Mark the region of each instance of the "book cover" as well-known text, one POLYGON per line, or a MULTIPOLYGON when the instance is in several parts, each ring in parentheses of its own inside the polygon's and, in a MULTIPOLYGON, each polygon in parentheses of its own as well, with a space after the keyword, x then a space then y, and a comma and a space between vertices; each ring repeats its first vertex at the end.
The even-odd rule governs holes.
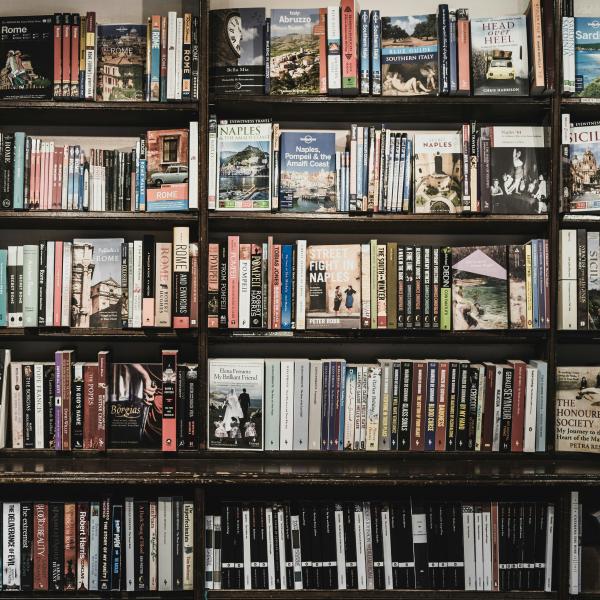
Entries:
POLYGON ((336 212, 336 184, 335 133, 329 132, 283 131, 280 136, 279 204, 282 211, 299 212, 336 212))
POLYGON ((427 15, 392 17, 381 17, 382 35, 381 53, 382 81, 382 96, 403 96, 436 94, 438 90, 438 48, 437 15, 427 15))
POLYGON ((319 24, 319 9, 271 9, 270 67, 271 94, 320 94, 319 74, 320 52, 320 41, 318 33, 314 30, 319 24))
POLYGON ((162 365, 158 363, 113 363, 109 387, 108 408, 108 432, 109 448, 123 448, 136 447, 160 449, 162 440, 162 423, 163 401, 162 365))
POLYGON ((97 80, 96 101, 144 101, 144 87, 146 55, 146 24, 97 25, 97 80))
POLYGON ((505 214, 547 214, 550 199, 549 146, 549 141, 544 127, 528 126, 494 126, 489 128, 490 148, 490 181, 481 183, 488 186, 491 202, 492 213, 505 214))
POLYGON ((414 137, 414 175, 415 213, 451 213, 462 212, 462 199, 461 195, 463 174, 462 173, 462 137, 461 132, 439 132, 416 133, 414 137))
POLYGON ((508 249, 509 273, 509 308, 510 328, 515 329, 523 329, 527 328, 527 319, 526 315, 527 311, 526 281, 525 260, 525 247, 522 245, 510 245, 508 249))
POLYGON ((471 23, 471 54, 474 95, 511 96, 529 96, 529 77, 528 44, 526 18, 524 15, 503 17, 483 18, 472 18, 471 23))
POLYGON ((238 8, 211 10, 209 14, 210 48, 210 89, 216 94, 245 94, 260 95, 264 94, 265 75, 264 36, 265 8, 238 8))
POLYGON ((600 190, 596 183, 600 175, 600 125, 593 123, 590 124, 573 125, 570 130, 570 143, 569 147, 570 167, 568 174, 563 174, 563 178, 567 175, 570 186, 569 193, 572 207, 579 203, 586 207, 600 199, 600 190))
POLYGON ((555 450, 559 452, 600 452, 600 441, 598 434, 600 427, 600 419, 597 408, 600 402, 600 367, 557 367, 557 373, 555 418, 556 426, 555 450))
POLYGON ((507 288, 507 265, 506 246, 481 246, 471 247, 453 248, 452 259, 453 330, 484 329, 506 329, 508 325, 507 288))
POLYGON ((361 247, 357 244, 348 244, 344 245, 315 245, 307 247, 306 329, 347 329, 360 328, 361 314, 361 247))
POLYGON ((19 16, 17 17, 0 17, 0 59, 3 65, 0 75, 0 99, 51 99, 53 95, 53 83, 54 63, 53 16, 19 16))
POLYGON ((271 206, 270 198, 271 174, 270 164, 272 127, 270 123, 258 122, 225 124, 218 124, 217 160, 218 175, 217 180, 217 210, 269 210, 271 206))
POLYGON ((146 210, 150 212, 187 210, 189 206, 188 168, 189 146, 189 129, 172 129, 170 130, 151 130, 147 132, 146 149, 147 166, 146 181, 146 210))
POLYGON ((125 241, 121 238, 109 239, 97 239, 74 239, 73 245, 71 326, 78 328, 121 328, 122 324, 121 262, 121 244, 125 241))
POLYGON ((234 359, 213 359, 209 361, 208 426, 208 449, 234 449, 263 450, 264 410, 264 360, 256 359, 245 360, 243 364, 234 359))
POLYGON ((575 35, 574 39, 575 69, 575 93, 580 96, 585 97, 600 97, 600 86, 598 66, 598 61, 600 57, 600 20, 596 17, 575 17, 575 35))

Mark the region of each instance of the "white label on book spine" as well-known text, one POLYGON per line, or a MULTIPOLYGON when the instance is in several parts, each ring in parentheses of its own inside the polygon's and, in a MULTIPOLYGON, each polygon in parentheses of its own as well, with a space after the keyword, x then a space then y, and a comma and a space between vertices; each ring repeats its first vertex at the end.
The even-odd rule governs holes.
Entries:
POLYGON ((242 514, 243 549, 243 565, 244 585, 244 589, 248 590, 252 590, 251 563, 251 547, 250 543, 251 539, 250 528, 250 513, 249 509, 243 509, 242 514))
POLYGON ((344 510, 340 506, 336 506, 334 513, 335 536, 336 550, 337 578, 338 590, 344 590, 347 588, 346 577, 346 571, 345 567, 346 563, 345 552, 344 510))
POLYGON ((391 530, 389 506, 385 506, 381 512, 381 526, 384 563, 384 571, 385 589, 389 590, 393 589, 392 557, 391 546, 391 530))
POLYGON ((44 449, 44 395, 43 390, 44 386, 43 375, 44 367, 44 363, 34 363, 34 403, 35 425, 35 443, 34 445, 36 449, 44 449))
POLYGON ((3 503, 3 519, 2 523, 3 537, 3 554, 2 558, 3 574, 3 590, 20 590, 20 583, 21 567, 20 563, 21 553, 21 530, 20 525, 21 521, 20 508, 20 503, 10 502, 3 503))
POLYGON ((294 405, 294 360, 281 360, 280 400, 280 450, 293 450, 293 427, 294 405))
POLYGON ((267 565, 268 587, 271 590, 276 589, 275 580, 275 576, 274 543, 275 545, 273 522, 273 509, 270 507, 266 507, 265 511, 266 523, 266 533, 267 555, 267 565))
POLYGON ((183 591, 189 591, 193 590, 194 576, 194 506, 192 502, 184 502, 183 505, 183 591))
POLYGON ((569 563, 570 567, 569 576, 569 594, 574 595, 579 594, 579 571, 580 567, 579 562, 579 496, 577 491, 571 491, 570 516, 570 526, 569 563))
POLYGON ((462 508, 463 530, 464 571, 464 575, 465 591, 472 591, 476 590, 475 556, 475 542, 473 505, 464 504, 462 508))
POLYGON ((545 570, 544 577, 544 592, 552 592, 552 577, 553 555, 554 533, 554 504, 548 504, 547 509, 546 534, 545 570))

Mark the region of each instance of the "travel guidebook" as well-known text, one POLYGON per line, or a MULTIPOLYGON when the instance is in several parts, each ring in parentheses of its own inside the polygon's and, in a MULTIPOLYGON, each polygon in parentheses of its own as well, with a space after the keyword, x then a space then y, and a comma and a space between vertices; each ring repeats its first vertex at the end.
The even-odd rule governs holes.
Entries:
POLYGON ((222 123, 218 125, 217 161, 218 168, 216 209, 224 210, 269 210, 271 206, 271 168, 270 164, 272 131, 271 122, 233 123, 222 123))
POLYGON ((280 148, 279 204, 281 211, 302 212, 336 212, 336 206, 336 138, 335 132, 299 131, 286 131, 281 133, 279 142, 280 148))
POLYGON ((315 245, 307 247, 306 306, 306 329, 349 329, 360 328, 361 314, 361 248, 359 244, 346 244, 344 245, 315 245))
POLYGON ((0 99, 51 99, 53 94, 53 21, 52 16, 23 16, 21 17, 0 17, 0 99))
POLYGON ((557 367, 556 404, 556 450, 568 452, 589 452, 600 453, 600 366, 592 367, 557 367))
POLYGON ((402 96, 436 94, 438 90, 438 47, 437 18, 435 14, 427 15, 396 17, 382 17, 381 21, 382 31, 382 46, 381 50, 382 72, 382 96, 402 96))
POLYGON ((265 90, 264 37, 265 12, 264 8, 238 8, 214 10, 210 11, 210 80, 211 90, 218 94, 263 94, 265 90))
POLYGON ((581 210, 592 212, 598 212, 600 204, 600 187, 597 182, 600 181, 600 125, 594 124, 576 124, 571 128, 569 153, 570 159, 570 166, 567 179, 569 183, 568 195, 571 201, 570 210, 575 211, 581 210))
POLYGON ((529 73, 528 44, 526 16, 515 16, 484 18, 471 18, 471 54, 474 95, 509 96, 529 96, 529 73))
POLYGON ((575 93, 583 97, 600 97, 600 73, 599 69, 600 49, 600 19, 591 17, 575 17, 575 93))
POLYGON ((264 359, 247 359, 241 362, 236 359, 211 359, 209 363, 208 386, 209 405, 208 424, 208 449, 263 450, 264 415, 264 359))
POLYGON ((506 246, 481 246, 477 247, 452 248, 452 279, 453 330, 486 329, 504 329, 508 328, 507 313, 507 265, 506 246))
POLYGON ((526 126, 494 126, 489 128, 490 144, 490 161, 491 173, 489 185, 492 212, 504 214, 535 214, 548 212, 550 176, 549 171, 549 138, 544 127, 526 126))
POLYGON ((462 161, 463 161, 461 132, 445 132, 441 131, 418 133, 414 134, 414 179, 415 213, 455 213, 462 211, 462 161))
POLYGON ((96 100, 101 101, 144 101, 144 88, 146 56, 146 25, 140 24, 133 25, 97 25, 97 36, 98 59, 97 68, 97 87, 96 100))
POLYGON ((320 94, 319 74, 320 64, 320 36, 318 32, 319 20, 319 9, 271 9, 270 63, 270 94, 320 94))
POLYGON ((72 249, 72 297, 71 326, 78 328, 122 328, 122 320, 121 262, 123 238, 115 239, 74 239, 72 249))

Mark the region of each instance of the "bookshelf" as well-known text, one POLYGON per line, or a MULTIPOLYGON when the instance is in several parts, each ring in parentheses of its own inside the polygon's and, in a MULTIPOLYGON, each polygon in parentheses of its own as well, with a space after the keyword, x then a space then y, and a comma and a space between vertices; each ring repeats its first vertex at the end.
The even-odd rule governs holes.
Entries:
MULTIPOLYGON (((176 225, 188 225, 200 246, 200 327, 197 331, 149 330, 0 329, 0 346, 14 349, 20 358, 45 359, 55 348, 75 347, 82 360, 91 358, 97 350, 110 347, 118 360, 155 357, 161 348, 179 348, 185 360, 196 360, 200 366, 199 413, 201 448, 168 455, 152 450, 125 450, 56 452, 48 450, 0 450, 0 493, 36 495, 42 488, 46 497, 73 497, 74 489, 147 490, 164 494, 185 491, 195 499, 195 592, 45 594, 51 600, 67 597, 98 599, 109 597, 184 599, 331 600, 345 598, 360 600, 407 599, 464 600, 485 597, 520 600, 568 598, 568 492, 572 489, 596 490, 600 485, 600 462, 592 456, 554 453, 554 368, 576 357, 584 362, 599 347, 600 333, 556 331, 556 296, 552 300, 552 327, 546 331, 455 332, 425 331, 321 331, 245 333, 206 329, 207 253, 209 241, 223 239, 228 233, 292 236, 361 238, 371 234, 391 238, 422 236, 444 239, 524 241, 536 236, 549 237, 552 261, 551 290, 557 287, 558 230, 562 226, 600 229, 600 218, 571 215, 559 217, 555 205, 550 215, 504 216, 375 215, 350 217, 340 214, 209 213, 206 207, 207 157, 206 142, 209 111, 228 118, 270 117, 279 121, 298 121, 300 112, 304 121, 376 121, 456 123, 473 119, 484 122, 545 124, 552 127, 552 187, 559 190, 560 116, 565 110, 586 118, 598 118, 600 102, 561 97, 558 91, 543 97, 513 98, 452 97, 249 97, 239 98, 208 95, 208 9, 226 5, 224 0, 209 5, 207 0, 137 0, 126 3, 108 0, 98 7, 92 0, 56 0, 55 10, 98 11, 98 22, 134 22, 150 14, 190 6, 201 18, 200 101, 191 103, 7 101, 0 104, 0 127, 53 130, 101 127, 113 135, 125 129, 180 127, 192 120, 199 120, 199 212, 159 213, 0 212, 0 236, 3 240, 26 236, 43 237, 45 230, 63 231, 66 238, 83 229, 88 234, 153 232, 165 236, 176 225), (355 493, 395 496, 411 491, 458 494, 465 490, 477 496, 510 494, 554 499, 557 507, 556 591, 507 593, 427 591, 210 591, 203 592, 203 516, 207 503, 226 499, 232 491, 246 498, 302 496, 325 499, 355 493), (455 356, 467 358, 485 353, 491 361, 499 357, 540 358, 548 360, 548 451, 532 455, 460 452, 446 454, 377 452, 221 452, 206 450, 207 358, 212 357, 268 356, 313 357, 346 354, 366 360, 397 356, 455 356)), ((24 15, 49 12, 41 0, 24 0, 24 15)), ((523 1, 506 0, 506 13, 522 13, 523 1)), ((470 0, 466 4, 485 15, 492 3, 470 0)), ((553 40, 557 75, 562 49, 559 35, 553 40)), ((6 598, 42 597, 39 593, 1 593, 6 598)), ((555 0, 555 31, 559 33, 561 0, 555 0)), ((266 5, 290 6, 289 0, 274 0, 266 5)), ((585 598, 600 598, 598 594, 581 594, 585 598)))

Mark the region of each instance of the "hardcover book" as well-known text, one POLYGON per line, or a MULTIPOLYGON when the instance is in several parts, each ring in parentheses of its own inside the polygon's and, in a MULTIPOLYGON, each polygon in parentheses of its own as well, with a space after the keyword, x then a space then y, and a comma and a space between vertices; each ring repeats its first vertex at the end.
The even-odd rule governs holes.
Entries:
POLYGON ((147 132, 147 143, 146 208, 147 212, 188 210, 189 204, 188 168, 189 148, 189 129, 173 129, 171 130, 152 130, 147 132))
POLYGON ((265 19, 265 8, 233 8, 210 11, 210 79, 211 91, 217 94, 263 94, 265 83, 264 31, 265 19))
POLYGON ((549 142, 545 127, 527 126, 494 126, 489 128, 490 134, 490 154, 491 180, 488 185, 491 199, 491 209, 493 213, 510 214, 543 214, 548 212, 550 179, 549 174, 549 142))
POLYGON ((270 67, 270 94, 320 94, 319 72, 321 60, 326 58, 320 56, 319 9, 271 9, 270 67))
POLYGON ((143 101, 146 57, 146 24, 133 24, 131 25, 98 25, 97 34, 98 57, 97 62, 97 82, 96 101, 143 101))
POLYGON ((160 449, 162 440, 162 421, 163 403, 162 380, 162 364, 132 363, 113 363, 108 405, 108 430, 109 447, 114 448, 142 447, 160 449))
POLYGON ((245 123, 219 124, 218 129, 217 164, 218 169, 216 210, 271 210, 271 167, 270 163, 271 149, 271 123, 245 123))
POLYGON ((361 248, 359 244, 347 244, 345 245, 315 245, 307 247, 306 318, 306 329, 349 329, 360 328, 361 314, 361 248))
POLYGON ((53 20, 51 16, 23 16, 19 17, 0 17, 0 60, 3 67, 0 73, 0 99, 51 99, 53 95, 53 20))
POLYGON ((509 96, 527 96, 529 92, 529 76, 528 43, 526 17, 522 15, 488 18, 472 18, 471 23, 471 54, 474 95, 509 96))
POLYGON ((71 326, 78 328, 122 328, 122 321, 121 256, 122 237, 115 239, 74 239, 73 246, 71 320, 71 326))
POLYGON ((598 66, 598 61, 600 57, 600 19, 591 17, 575 17, 575 93, 580 96, 585 97, 600 97, 600 80, 598 66))
POLYGON ((456 247, 452 249, 452 278, 453 330, 490 329, 506 329, 508 325, 507 288, 507 265, 506 246, 481 246, 477 247, 456 247))
POLYGON ((335 132, 323 132, 285 131, 280 134, 280 152, 279 201, 281 210, 295 212, 336 212, 336 195, 335 132))
POLYGON ((381 57, 382 79, 382 96, 404 96, 434 94, 438 93, 438 45, 437 18, 435 14, 427 15, 396 17, 381 17, 382 33, 381 57))
POLYGON ((256 359, 246 360, 242 363, 235 359, 213 359, 209 361, 208 426, 208 449, 228 449, 263 450, 264 410, 264 360, 256 359))
POLYGON ((600 367, 596 366, 582 367, 557 367, 556 402, 556 451, 575 452, 587 452, 600 453, 600 440, 598 434, 600 430, 600 416, 598 416, 598 406, 600 402, 600 367))
POLYGON ((414 137, 414 171, 415 213, 451 213, 462 212, 462 200, 461 195, 463 174, 462 169, 462 137, 461 132, 439 132, 416 133, 414 137))

